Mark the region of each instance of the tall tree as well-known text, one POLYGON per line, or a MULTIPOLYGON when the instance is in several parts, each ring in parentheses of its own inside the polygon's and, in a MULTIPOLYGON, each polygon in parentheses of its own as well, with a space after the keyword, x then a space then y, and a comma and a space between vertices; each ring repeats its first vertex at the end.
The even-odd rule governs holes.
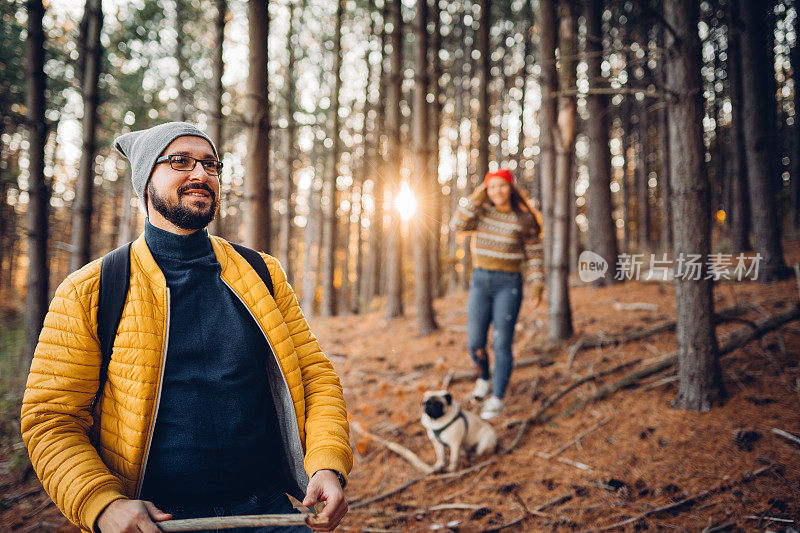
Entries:
POLYGON ((571 2, 562 2, 558 29, 560 59, 558 108, 555 171, 553 190, 552 251, 548 290, 549 311, 548 324, 550 338, 555 341, 569 338, 573 332, 572 318, 568 285, 570 243, 572 222, 571 213, 572 190, 575 141, 577 125, 577 99, 567 93, 576 85, 576 17, 571 2))
MULTIPOLYGON (((658 179, 661 192, 662 206, 662 242, 661 249, 665 252, 673 252, 673 235, 672 194, 670 176, 668 113, 666 106, 661 106, 658 112, 660 169, 658 179)), ((666 67, 665 54, 660 54, 657 69, 657 82, 663 88, 666 84, 666 67)), ((658 49, 664 50, 665 32, 663 25, 657 28, 656 40, 658 49)))
POLYGON ((284 91, 287 118, 285 134, 286 154, 286 165, 284 170, 282 191, 283 195, 284 210, 281 216, 280 239, 280 259, 289 281, 293 283, 294 275, 294 266, 292 258, 293 220, 295 215, 295 210, 293 198, 294 188, 294 174, 298 159, 297 142, 297 132, 298 128, 295 116, 297 106, 296 101, 296 85, 297 81, 295 49, 299 41, 295 41, 295 20, 296 4, 292 2, 289 8, 289 23, 287 33, 288 56, 286 68, 286 77, 284 87, 284 91))
POLYGON ((437 297, 442 295, 443 287, 441 281, 441 248, 443 196, 439 182, 440 140, 444 95, 441 89, 441 80, 443 69, 440 54, 442 46, 441 21, 441 10, 439 0, 432 0, 432 6, 431 17, 433 21, 433 29, 429 48, 430 62, 430 100, 429 171, 428 175, 431 183, 431 199, 432 203, 431 216, 432 229, 430 246, 431 282, 433 289, 433 295, 437 297))
MULTIPOLYGON (((589 141, 589 183, 586 206, 588 222, 588 233, 589 249, 604 258, 609 265, 616 265, 617 249, 616 230, 612 215, 612 203, 610 187, 611 165, 609 142, 608 97, 599 92, 607 88, 601 70, 601 64, 603 59, 602 22, 602 12, 603 4, 594 0, 584 0, 584 11, 587 33, 585 43, 590 88, 601 89, 596 93, 590 94, 587 98, 587 134, 589 141)), ((615 276, 609 275, 597 279, 596 285, 606 285, 614 283, 615 276)))
POLYGON ((248 144, 247 148, 244 205, 245 242, 247 246, 263 251, 271 251, 271 196, 269 184, 269 123, 270 117, 268 93, 268 48, 267 50, 269 18, 267 3, 257 0, 248 0, 249 43, 249 70, 247 84, 247 108, 245 117, 248 128, 248 144))
POLYGON ((490 103, 489 92, 490 71, 491 65, 489 47, 491 23, 491 0, 480 0, 480 12, 478 24, 477 49, 480 55, 477 66, 478 86, 478 148, 477 175, 481 180, 489 170, 490 103))
POLYGON ((558 87, 558 75, 556 64, 557 25, 555 0, 539 0, 540 54, 542 106, 539 115, 539 128, 541 196, 544 228, 544 251, 547 279, 551 276, 552 267, 551 263, 553 236, 552 231, 553 209, 553 194, 555 170, 556 148, 554 134, 558 110, 556 94, 558 87))
POLYGON ((27 206, 28 266, 26 317, 27 354, 32 358, 47 309, 49 290, 48 278, 49 274, 47 245, 49 232, 48 223, 49 216, 50 186, 45 178, 44 157, 48 129, 45 119, 45 77, 44 68, 45 60, 43 20, 45 10, 42 1, 28 0, 27 5, 28 24, 27 29, 28 35, 26 45, 26 73, 27 81, 26 102, 28 133, 28 184, 29 201, 27 206))
POLYGON ((665 5, 665 17, 669 30, 666 46, 668 56, 667 71, 667 88, 675 94, 675 100, 669 102, 669 115, 671 178, 674 197, 674 226, 675 252, 677 260, 676 306, 679 367, 679 392, 673 403, 674 407, 696 410, 708 410, 721 396, 723 391, 718 360, 718 348, 712 320, 713 312, 712 279, 706 279, 707 266, 703 260, 700 275, 696 276, 681 262, 692 254, 700 254, 704 260, 711 251, 709 191, 702 126, 703 110, 701 100, 702 91, 700 48, 698 32, 698 6, 694 0, 676 0, 665 5))
MULTIPOLYGON (((337 227, 338 223, 337 212, 340 203, 337 182, 339 171, 339 160, 341 151, 339 110, 341 87, 342 48, 341 43, 344 0, 337 0, 336 25, 334 41, 334 72, 335 80, 331 98, 330 117, 331 129, 328 136, 332 141, 327 168, 327 178, 325 182, 325 194, 329 199, 325 222, 323 240, 325 244, 323 264, 323 300, 321 314, 325 316, 334 316, 337 311, 337 302, 334 282, 338 241, 337 227)), ((344 268, 342 274, 343 279, 348 273, 344 268)))
POLYGON ((175 28, 176 34, 174 56, 178 67, 175 78, 177 93, 175 116, 175 121, 185 121, 187 118, 187 108, 189 100, 188 92, 184 84, 189 75, 189 71, 184 48, 187 16, 185 0, 175 0, 175 28))
POLYGON ((429 75, 428 70, 428 0, 417 0, 416 18, 415 83, 413 107, 413 150, 415 155, 414 172, 414 188, 418 193, 418 215, 411 225, 413 233, 415 302, 416 306, 418 331, 421 336, 427 335, 438 329, 435 319, 432 303, 434 296, 432 282, 430 252, 433 226, 430 221, 433 189, 429 175, 430 171, 429 162, 430 153, 428 141, 430 127, 428 122, 429 106, 427 100, 429 75))
MULTIPOLYGON (((217 149, 221 159, 223 150, 223 124, 222 101, 224 90, 222 79, 224 72, 223 50, 227 10, 227 0, 215 0, 216 14, 214 21, 214 48, 212 52, 212 93, 210 97, 211 111, 209 117, 209 123, 210 137, 217 149)), ((220 234, 222 224, 220 220, 221 212, 219 211, 209 227, 209 232, 213 234, 220 234)))
POLYGON ((385 143, 381 141, 386 128, 386 124, 387 76, 385 71, 386 57, 387 34, 386 30, 389 0, 384 0, 380 17, 381 24, 380 39, 380 60, 378 72, 378 100, 376 104, 374 142, 374 159, 375 163, 372 174, 373 185, 372 194, 374 202, 374 210, 369 229, 369 250, 366 269, 367 273, 364 299, 367 304, 371 304, 374 297, 381 293, 381 276, 383 263, 384 249, 383 245, 384 229, 383 221, 384 213, 383 209, 386 174, 385 143))
POLYGON ((744 131, 746 150, 747 177, 749 189, 755 249, 760 256, 759 282, 766 283, 785 278, 789 273, 784 261, 773 179, 774 146, 770 139, 770 114, 774 114, 774 92, 765 94, 770 84, 769 78, 774 76, 766 48, 767 11, 763 3, 758 0, 732 0, 739 2, 743 30, 741 44, 744 131))
POLYGON ((72 221, 72 252, 70 258, 70 270, 74 271, 91 261, 91 246, 93 203, 94 170, 96 153, 97 111, 99 101, 98 88, 102 51, 100 39, 103 18, 101 0, 87 0, 81 25, 79 43, 81 58, 79 71, 83 104, 82 133, 82 149, 72 221))
MULTIPOLYGON (((403 67, 403 21, 401 9, 401 0, 390 0, 390 21, 392 25, 390 40, 391 45, 390 68, 388 87, 388 100, 386 108, 387 148, 387 169, 386 178, 393 195, 398 193, 400 185, 400 171, 402 162, 401 141, 401 110, 403 67)), ((395 211, 392 215, 392 222, 388 229, 388 237, 386 290, 387 294, 385 314, 388 319, 403 315, 402 289, 402 238, 401 225, 397 219, 398 215, 395 211)))
POLYGON ((727 54, 729 96, 731 104, 731 120, 728 137, 730 158, 727 166, 730 177, 731 195, 730 217, 732 249, 737 254, 750 249, 748 235, 749 221, 749 200, 747 190, 747 170, 745 155, 744 123, 742 89, 741 37, 742 23, 739 13, 739 1, 731 0, 727 6, 728 29, 727 36, 728 41, 727 54))
POLYGON ((798 24, 795 22, 795 42, 791 51, 790 62, 792 69, 792 77, 794 89, 793 102, 794 111, 793 124, 791 128, 790 178, 791 190, 791 225, 796 230, 800 225, 800 41, 797 37, 798 24))

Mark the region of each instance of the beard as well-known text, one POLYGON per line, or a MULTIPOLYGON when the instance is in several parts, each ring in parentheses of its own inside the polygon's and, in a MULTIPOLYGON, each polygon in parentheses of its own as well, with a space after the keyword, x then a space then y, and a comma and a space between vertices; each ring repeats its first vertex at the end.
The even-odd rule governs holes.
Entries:
POLYGON ((190 230, 197 230, 205 228, 215 217, 219 206, 219 202, 213 190, 207 185, 203 183, 186 185, 178 189, 178 203, 172 203, 165 197, 159 196, 151 181, 146 190, 155 210, 159 212, 164 218, 179 228, 190 230), (206 208, 201 208, 191 205, 182 204, 182 197, 186 192, 199 189, 209 192, 211 199, 211 205, 206 208))

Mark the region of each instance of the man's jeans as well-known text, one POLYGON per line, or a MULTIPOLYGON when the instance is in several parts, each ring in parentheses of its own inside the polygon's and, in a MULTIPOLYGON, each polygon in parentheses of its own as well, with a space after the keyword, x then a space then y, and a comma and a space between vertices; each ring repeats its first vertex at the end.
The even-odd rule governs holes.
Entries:
POLYGON ((493 385, 493 397, 504 398, 513 366, 512 345, 516 323, 522 300, 522 275, 518 273, 488 270, 475 268, 472 273, 467 309, 467 339, 470 355, 478 367, 481 379, 490 379, 488 356, 486 350, 489 325, 493 323, 493 332, 492 345, 495 359, 493 385))
MULTIPOLYGON (((241 503, 224 505, 199 505, 201 504, 178 506, 161 508, 161 510, 172 514, 175 520, 181 519, 226 516, 256 515, 263 514, 283 514, 298 513, 284 493, 276 493, 272 490, 260 494, 256 494, 241 503)), ((270 532, 301 533, 311 533, 311 529, 306 526, 290 526, 286 527, 242 528, 219 530, 215 530, 222 533, 266 533, 270 532)))

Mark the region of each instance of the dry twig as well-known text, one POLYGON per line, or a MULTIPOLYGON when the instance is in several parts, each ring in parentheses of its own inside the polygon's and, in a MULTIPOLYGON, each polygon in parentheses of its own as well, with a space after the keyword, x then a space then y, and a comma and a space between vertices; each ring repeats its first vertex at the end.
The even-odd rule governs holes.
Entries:
POLYGON ((369 432, 362 427, 358 422, 351 421, 350 426, 358 433, 377 442, 397 454, 408 462, 414 467, 421 472, 428 474, 432 472, 433 468, 422 460, 412 451, 404 446, 369 432))

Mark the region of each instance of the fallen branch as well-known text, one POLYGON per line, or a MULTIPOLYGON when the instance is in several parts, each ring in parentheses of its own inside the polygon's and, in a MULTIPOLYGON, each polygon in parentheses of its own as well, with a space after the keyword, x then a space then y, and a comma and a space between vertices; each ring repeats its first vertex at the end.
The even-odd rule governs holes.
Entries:
MULTIPOLYGON (((720 347, 719 353, 721 357, 745 345, 751 341, 794 320, 800 319, 800 305, 795 305, 787 310, 769 317, 750 326, 741 329, 731 334, 720 347)), ((616 382, 604 387, 588 398, 574 404, 564 411, 556 415, 556 417, 566 416, 590 403, 601 400, 613 394, 623 388, 634 384, 643 378, 657 373, 673 366, 678 362, 678 355, 674 353, 662 357, 654 363, 644 368, 628 374, 616 382)), ((555 417, 543 417, 540 421, 545 422, 555 417)))
POLYGON ((797 444, 800 444, 800 438, 790 433, 780 429, 776 428, 771 428, 771 432, 775 434, 783 437, 797 444))
MULTIPOLYGON (((549 355, 556 351, 556 348, 549 348, 540 351, 540 355, 529 357, 524 357, 514 361, 514 368, 516 369, 535 365, 542 362, 550 359, 549 355)), ((469 381, 477 379, 477 371, 473 369, 463 370, 454 371, 450 383, 462 381, 469 381)))
POLYGON ((538 457, 550 460, 550 459, 554 459, 565 464, 572 466, 581 470, 588 471, 593 470, 592 467, 583 463, 575 461, 561 457, 553 457, 545 452, 538 451, 534 453, 538 457))
POLYGON ((618 302, 614 302, 612 305, 613 309, 617 311, 658 311, 658 305, 652 303, 646 302, 634 302, 628 303, 618 302))
POLYGON ((578 435, 558 448, 550 454, 550 458, 554 458, 561 454, 569 447, 577 442, 582 438, 590 433, 591 433, 602 427, 606 424, 611 421, 611 417, 609 417, 588 429, 582 432, 578 435))
MULTIPOLYGON (((605 335, 593 337, 587 336, 580 338, 573 346, 576 352, 584 349, 605 347, 611 345, 617 345, 640 340, 661 333, 673 331, 676 326, 676 320, 671 320, 652 326, 649 328, 635 331, 627 334, 609 335, 605 335)), ((750 304, 741 304, 724 308, 715 313, 714 318, 714 323, 717 324, 733 320, 740 315, 755 308, 750 304)))
POLYGON ((567 494, 545 503, 532 511, 529 511, 523 504, 523 508, 526 514, 510 522, 501 525, 495 528, 489 529, 486 531, 499 531, 515 526, 531 516, 541 515, 541 511, 549 507, 563 503, 572 499, 573 494, 567 494))
POLYGON ((618 528, 638 521, 646 517, 666 511, 678 508, 688 503, 702 499, 717 492, 731 488, 735 484, 745 483, 771 469, 771 466, 764 466, 754 471, 743 474, 737 482, 732 483, 724 482, 711 489, 683 499, 677 502, 646 511, 628 519, 601 528, 596 531, 605 531, 618 528))
POLYGON ((350 421, 350 427, 362 435, 377 442, 397 454, 408 462, 414 467, 421 472, 428 474, 433 472, 433 467, 429 465, 417 456, 414 452, 407 448, 390 440, 384 438, 369 432, 362 427, 358 422, 350 421))

